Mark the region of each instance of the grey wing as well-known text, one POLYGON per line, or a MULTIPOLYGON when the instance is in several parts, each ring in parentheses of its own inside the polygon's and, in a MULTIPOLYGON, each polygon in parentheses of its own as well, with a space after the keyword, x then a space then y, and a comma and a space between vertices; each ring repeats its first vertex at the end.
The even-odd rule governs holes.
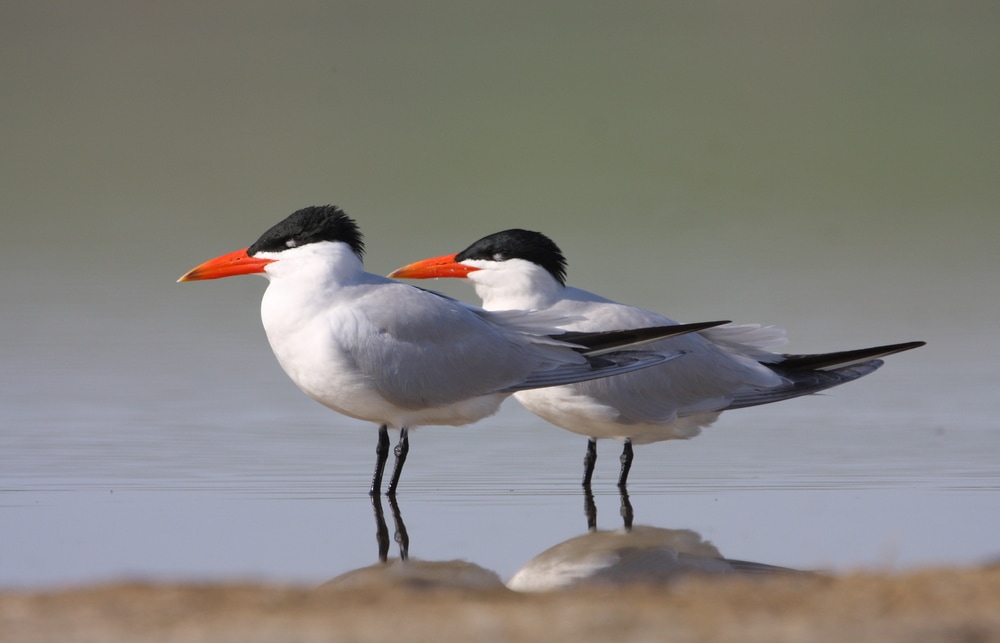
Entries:
POLYGON ((586 364, 568 364, 542 371, 537 371, 521 382, 498 392, 510 393, 537 388, 544 388, 606 378, 644 369, 688 355, 686 351, 659 352, 643 351, 619 351, 588 358, 586 364))
POLYGON ((733 409, 761 405, 812 394, 849 382, 874 372, 885 363, 881 360, 873 360, 828 371, 789 371, 783 373, 787 379, 787 383, 778 387, 766 389, 749 389, 735 396, 727 409, 733 409))
POLYGON ((532 342, 531 336, 509 331, 478 314, 476 309, 460 302, 402 284, 390 291, 380 289, 378 298, 367 302, 360 298, 358 307, 374 330, 362 337, 352 356, 364 376, 373 381, 382 395, 395 404, 410 409, 442 406, 479 396, 503 391, 522 382, 534 372, 559 366, 559 362, 584 363, 584 358, 562 346, 555 354, 551 345, 543 351, 532 342), (386 293, 391 295, 392 306, 384 306, 386 293))
POLYGON ((748 359, 740 359, 719 350, 710 344, 683 336, 652 345, 661 350, 686 350, 691 353, 682 359, 657 365, 644 371, 626 374, 619 377, 585 382, 575 385, 580 393, 590 396, 602 403, 615 408, 623 422, 668 422, 678 417, 722 410, 730 405, 733 398, 751 387, 755 390, 762 390, 781 385, 785 380, 771 370, 748 359))
MULTIPOLYGON (((648 345, 648 350, 670 352, 684 351, 689 354, 682 359, 661 364, 645 370, 612 378, 589 381, 574 385, 576 390, 618 410, 622 422, 669 422, 677 417, 721 410, 727 407, 734 397, 749 390, 759 391, 782 385, 786 380, 769 368, 759 363, 756 358, 762 349, 753 350, 753 357, 741 353, 740 348, 754 346, 745 339, 763 341, 781 333, 768 329, 755 332, 758 327, 723 327, 659 341, 648 345)), ((587 322, 570 325, 573 330, 588 330, 647 326, 673 321, 650 311, 600 300, 595 302, 586 300, 584 295, 557 305, 560 312, 585 318, 587 322)))

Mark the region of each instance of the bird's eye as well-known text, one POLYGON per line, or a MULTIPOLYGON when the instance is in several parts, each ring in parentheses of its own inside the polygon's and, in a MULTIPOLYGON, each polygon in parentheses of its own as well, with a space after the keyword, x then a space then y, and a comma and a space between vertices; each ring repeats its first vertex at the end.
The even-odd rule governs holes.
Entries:
POLYGON ((298 243, 295 239, 288 239, 285 243, 286 247, 289 248, 293 248, 297 247, 298 243))
POLYGON ((498 252, 493 254, 492 259, 495 261, 500 262, 504 260, 504 257, 502 253, 498 252))

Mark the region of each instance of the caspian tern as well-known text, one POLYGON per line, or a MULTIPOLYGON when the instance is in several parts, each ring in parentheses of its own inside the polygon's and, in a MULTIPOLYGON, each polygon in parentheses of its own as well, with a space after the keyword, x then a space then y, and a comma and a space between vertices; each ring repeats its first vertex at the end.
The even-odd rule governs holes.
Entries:
POLYGON ((308 396, 339 413, 380 424, 371 494, 378 494, 388 451, 388 428, 400 429, 395 466, 387 494, 394 495, 408 450, 408 431, 419 425, 466 425, 495 413, 503 400, 515 391, 625 373, 686 355, 683 351, 612 351, 623 346, 718 325, 722 322, 607 333, 568 332, 554 328, 559 316, 546 313, 494 313, 435 293, 363 271, 364 244, 356 223, 336 206, 317 206, 299 210, 265 232, 252 246, 206 261, 177 280, 183 282, 258 273, 270 280, 261 302, 261 317, 270 345, 282 369, 308 396))
MULTIPOLYGON (((820 355, 790 355, 771 352, 768 348, 784 343, 785 333, 781 329, 756 325, 729 325, 650 344, 648 350, 683 350, 691 353, 682 360, 661 364, 645 371, 608 379, 516 393, 515 397, 532 412, 556 426, 589 437, 583 484, 589 488, 597 455, 596 440, 608 437, 624 441, 618 486, 624 489, 633 456, 632 444, 691 438, 716 420, 722 411, 780 401, 824 390, 871 373, 883 364, 879 357, 922 346, 925 342, 912 342, 820 355)), ((566 261, 559 247, 544 234, 515 228, 483 237, 459 253, 421 260, 390 273, 389 277, 418 279, 445 277, 465 278, 471 281, 486 310, 531 310, 553 312, 572 320, 559 326, 567 330, 585 331, 676 323, 660 314, 620 303, 565 284, 566 261)))

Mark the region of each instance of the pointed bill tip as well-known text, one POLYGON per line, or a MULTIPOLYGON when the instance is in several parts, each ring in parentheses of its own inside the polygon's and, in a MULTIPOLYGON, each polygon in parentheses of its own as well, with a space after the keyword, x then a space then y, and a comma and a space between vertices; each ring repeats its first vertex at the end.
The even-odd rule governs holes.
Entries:
POLYGON ((453 261, 458 254, 450 254, 437 257, 433 257, 412 263, 397 269, 388 274, 389 278, 423 279, 448 277, 455 278, 465 278, 470 273, 479 269, 477 268, 453 261))
POLYGON ((251 257, 247 253, 247 247, 212 259, 197 266, 186 273, 177 280, 178 283, 221 278, 245 274, 263 273, 265 266, 276 260, 251 257))

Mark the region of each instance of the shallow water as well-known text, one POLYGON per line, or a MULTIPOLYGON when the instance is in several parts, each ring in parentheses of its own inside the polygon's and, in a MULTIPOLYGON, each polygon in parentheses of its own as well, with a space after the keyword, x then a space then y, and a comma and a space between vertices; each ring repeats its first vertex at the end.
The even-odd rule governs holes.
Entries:
MULTIPOLYGON (((689 322, 717 318, 787 327, 793 352, 827 351, 912 340, 928 340, 926 348, 891 357, 879 372, 827 394, 728 414, 697 439, 638 447, 629 486, 636 524, 695 531, 731 558, 804 569, 902 568, 983 563, 1000 556, 1000 378, 996 321, 1000 316, 998 105, 996 8, 961 3, 947 13, 919 4, 908 15, 858 2, 834 7, 737 3, 605 10, 576 4, 527 10, 340 6, 273 9, 272 3, 66 8, 59 13, 29 4, 2 6, 4 69, 6 139, 0 172, 4 249, 0 257, 0 587, 47 587, 126 578, 320 582, 377 560, 376 523, 368 493, 376 428, 340 417, 305 398, 281 373, 265 343, 257 311, 263 281, 249 278, 179 285, 172 281, 198 262, 251 243, 264 229, 300 206, 334 202, 357 218, 369 244, 367 267, 380 275, 418 258, 457 251, 482 235, 518 225, 552 234, 570 258, 570 283, 689 322)), ((464 429, 426 427, 415 432, 397 500, 415 559, 466 559, 507 577, 539 552, 588 530, 580 479, 585 439, 547 426, 509 401, 498 415, 464 429)), ((616 444, 601 443, 594 488, 600 529, 620 527, 616 444)), ((424 284, 470 300, 462 284, 424 284)))
MULTIPOLYGON (((198 327, 222 312, 172 314, 161 304, 158 315, 123 322, 119 316, 86 325, 87 342, 69 330, 54 344, 7 345, 16 377, 5 377, 0 477, 0 587, 47 587, 118 579, 259 580, 318 583, 378 560, 376 524, 367 488, 374 455, 375 427, 339 417, 300 395, 277 368, 252 317, 229 333, 198 327)), ((918 351, 893 357, 877 374, 823 395, 729 413, 696 439, 637 447, 629 491, 635 524, 696 531, 727 557, 803 569, 905 568, 934 564, 975 564, 996 558, 1000 475, 996 434, 990 420, 968 408, 959 421, 938 411, 935 400, 945 389, 924 400, 915 388, 932 360, 918 351)), ((496 572, 506 579, 541 550, 588 531, 580 480, 585 439, 545 425, 510 400, 497 416, 463 429, 428 427, 415 431, 398 498, 412 557, 430 560, 464 559, 496 572)), ((623 524, 616 486, 618 443, 601 442, 595 484, 598 528, 617 529, 623 524)), ((932 365, 980 381, 989 379, 958 362, 932 365)), ((168 297, 203 296, 185 284, 168 297)), ((37 310, 34 319, 56 319, 37 310)))

